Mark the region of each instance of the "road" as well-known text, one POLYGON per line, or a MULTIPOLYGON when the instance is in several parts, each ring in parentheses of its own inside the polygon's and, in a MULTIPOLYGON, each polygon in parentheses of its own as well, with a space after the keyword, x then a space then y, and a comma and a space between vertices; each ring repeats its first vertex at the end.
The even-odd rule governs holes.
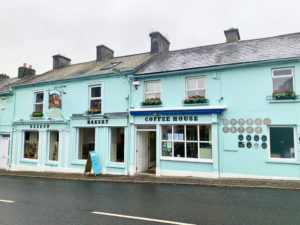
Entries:
POLYGON ((0 181, 0 225, 35 225, 46 224, 90 225, 97 224, 105 225, 150 224, 198 224, 202 225, 217 224, 261 224, 265 225, 269 224, 276 225, 300 224, 300 218, 298 210, 300 206, 300 191, 286 190, 257 189, 224 188, 193 186, 125 183, 112 183, 47 179, 1 176, 0 181))

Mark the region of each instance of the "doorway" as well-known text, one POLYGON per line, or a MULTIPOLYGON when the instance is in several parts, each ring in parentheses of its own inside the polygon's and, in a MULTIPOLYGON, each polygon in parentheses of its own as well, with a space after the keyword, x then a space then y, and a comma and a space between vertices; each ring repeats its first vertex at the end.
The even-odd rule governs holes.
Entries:
POLYGON ((0 136, 0 169, 2 169, 6 170, 8 168, 9 154, 10 139, 10 135, 6 135, 4 134, 0 136))
POLYGON ((152 129, 146 129, 148 130, 139 129, 141 130, 137 130, 136 149, 136 169, 137 173, 144 173, 155 174, 156 170, 156 130, 152 129))

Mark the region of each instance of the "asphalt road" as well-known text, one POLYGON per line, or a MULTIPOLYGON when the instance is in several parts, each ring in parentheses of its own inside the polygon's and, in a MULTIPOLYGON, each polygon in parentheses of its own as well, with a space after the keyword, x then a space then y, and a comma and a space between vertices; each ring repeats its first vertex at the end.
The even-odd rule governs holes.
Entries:
POLYGON ((252 224, 292 225, 300 224, 300 191, 284 190, 256 189, 222 188, 194 186, 122 183, 110 183, 79 181, 74 181, 34 178, 12 177, 0 176, 0 225, 29 225, 51 224, 86 225, 99 224, 103 225, 150 224, 178 224, 182 223, 203 225, 210 224, 252 224), (164 220, 160 222, 147 221, 153 219, 164 220), (102 213, 119 214, 117 215, 103 215, 102 213), (138 218, 126 218, 122 216, 133 216, 138 218), (10 203, 2 200, 15 201, 10 203), (97 211, 102 214, 92 214, 97 211))

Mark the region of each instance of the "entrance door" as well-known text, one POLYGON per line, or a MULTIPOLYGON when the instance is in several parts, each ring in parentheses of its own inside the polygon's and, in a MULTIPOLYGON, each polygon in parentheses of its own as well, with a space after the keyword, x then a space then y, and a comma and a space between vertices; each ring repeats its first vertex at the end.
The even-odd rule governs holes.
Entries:
POLYGON ((2 135, 2 138, 0 144, 0 169, 7 169, 8 165, 9 153, 9 149, 10 139, 9 135, 2 135))
POLYGON ((154 167, 156 164, 156 132, 152 131, 150 131, 149 134, 149 146, 148 144, 149 148, 149 168, 154 167))

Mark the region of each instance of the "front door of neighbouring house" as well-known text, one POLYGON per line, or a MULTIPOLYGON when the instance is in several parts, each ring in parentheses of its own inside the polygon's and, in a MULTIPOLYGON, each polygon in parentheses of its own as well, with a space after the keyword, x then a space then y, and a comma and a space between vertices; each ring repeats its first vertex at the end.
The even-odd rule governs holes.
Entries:
POLYGON ((0 140, 0 169, 7 169, 8 166, 9 152, 10 136, 8 135, 2 135, 1 139, 0 140))

